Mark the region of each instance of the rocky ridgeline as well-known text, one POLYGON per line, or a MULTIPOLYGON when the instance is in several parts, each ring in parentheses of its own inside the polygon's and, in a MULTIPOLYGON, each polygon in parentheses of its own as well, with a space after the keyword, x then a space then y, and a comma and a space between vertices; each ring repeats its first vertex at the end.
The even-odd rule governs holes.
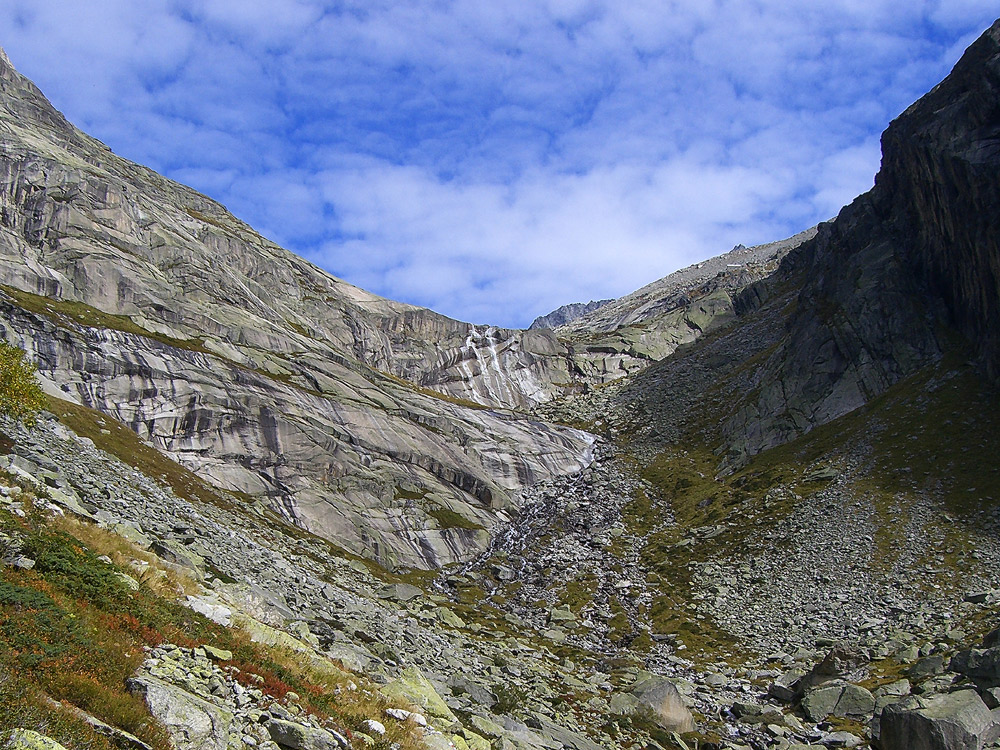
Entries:
POLYGON ((545 315, 536 317, 530 325, 528 330, 543 329, 553 329, 577 319, 596 310, 606 304, 610 303, 613 299, 605 299, 601 300, 592 300, 586 303, 572 303, 564 305, 545 315))

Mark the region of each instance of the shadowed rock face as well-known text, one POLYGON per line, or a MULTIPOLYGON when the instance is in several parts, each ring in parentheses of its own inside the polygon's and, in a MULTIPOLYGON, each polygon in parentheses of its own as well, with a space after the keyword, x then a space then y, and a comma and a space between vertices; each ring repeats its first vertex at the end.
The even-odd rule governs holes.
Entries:
POLYGON ((874 188, 842 211, 835 221, 820 226, 817 236, 788 255, 778 273, 746 290, 735 303, 741 313, 791 301, 783 314, 784 335, 748 385, 750 395, 725 426, 731 442, 731 460, 737 462, 857 408, 898 381, 941 356, 949 341, 942 323, 950 321, 966 336, 994 380, 1000 368, 1000 182, 996 180, 1000 159, 1000 21, 974 43, 946 79, 894 121, 883 135, 883 162, 874 188), (780 301, 797 287, 795 297, 780 301))
POLYGON ((30 351, 41 372, 63 395, 118 418, 156 446, 217 485, 262 500, 301 525, 353 551, 374 556, 387 565, 431 567, 466 558, 487 543, 486 531, 523 488, 541 478, 579 470, 590 462, 591 436, 452 402, 386 374, 419 373, 464 344, 471 326, 417 307, 387 301, 334 278, 262 238, 206 197, 113 155, 105 146, 74 129, 4 57, 0 64, 0 281, 11 291, 0 300, 0 320, 6 337, 30 351))
POLYGON ((993 378, 1000 374, 1000 183, 996 178, 1000 157, 1000 22, 996 23, 968 49, 949 76, 890 125, 883 136, 883 166, 874 192, 894 218, 906 252, 907 263, 912 263, 945 301, 954 322, 981 353, 993 378))

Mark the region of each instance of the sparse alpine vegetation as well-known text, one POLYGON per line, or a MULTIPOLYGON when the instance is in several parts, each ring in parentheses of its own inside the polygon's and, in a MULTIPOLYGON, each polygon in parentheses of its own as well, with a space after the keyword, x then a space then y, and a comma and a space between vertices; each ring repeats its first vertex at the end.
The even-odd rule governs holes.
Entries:
POLYGON ((0 346, 0 744, 6 747, 261 750, 498 750, 912 748, 943 750, 1000 747, 1000 444, 997 348, 1000 174, 994 135, 1000 127, 1000 21, 971 46, 950 76, 889 126, 877 185, 829 222, 784 241, 730 251, 542 330, 516 331, 467 324, 371 295, 335 279, 265 240, 206 198, 109 153, 61 120, 37 90, 1 59, 0 313, 6 340, 0 346))
POLYGON ((0 342, 0 414, 16 420, 22 420, 31 423, 45 404, 45 396, 35 376, 36 367, 26 360, 24 351, 10 345, 5 342, 0 342))

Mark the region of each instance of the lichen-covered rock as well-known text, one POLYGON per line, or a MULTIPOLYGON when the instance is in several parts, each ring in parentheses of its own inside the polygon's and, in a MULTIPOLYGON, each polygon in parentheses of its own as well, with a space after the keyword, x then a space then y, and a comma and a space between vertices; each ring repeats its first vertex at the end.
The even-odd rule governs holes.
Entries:
POLYGON ((926 698, 911 697, 901 702, 887 706, 881 714, 879 737, 882 750, 980 750, 986 742, 992 741, 998 736, 994 717, 974 690, 962 690, 955 693, 936 695, 926 698))
POLYGON ((402 699, 410 702, 432 717, 444 719, 452 722, 457 720, 456 716, 444 701, 431 682, 415 667, 408 667, 401 672, 399 677, 381 688, 381 692, 388 697, 394 699, 402 699))
POLYGON ((51 738, 29 729, 19 728, 10 731, 3 745, 3 750, 66 750, 63 745, 51 738))
POLYGON ((130 688, 143 697, 151 713, 167 728, 176 747, 180 750, 226 750, 234 720, 233 712, 162 679, 148 675, 142 675, 130 680, 130 688))

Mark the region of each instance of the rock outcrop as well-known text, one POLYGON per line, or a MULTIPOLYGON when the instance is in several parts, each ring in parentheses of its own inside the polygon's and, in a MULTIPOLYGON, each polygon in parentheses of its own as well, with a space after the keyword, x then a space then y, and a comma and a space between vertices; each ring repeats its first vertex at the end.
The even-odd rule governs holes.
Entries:
POLYGON ((552 329, 568 323, 588 314, 613 301, 611 298, 583 303, 572 303, 564 305, 549 313, 535 318, 528 328, 529 330, 542 329, 552 329))

